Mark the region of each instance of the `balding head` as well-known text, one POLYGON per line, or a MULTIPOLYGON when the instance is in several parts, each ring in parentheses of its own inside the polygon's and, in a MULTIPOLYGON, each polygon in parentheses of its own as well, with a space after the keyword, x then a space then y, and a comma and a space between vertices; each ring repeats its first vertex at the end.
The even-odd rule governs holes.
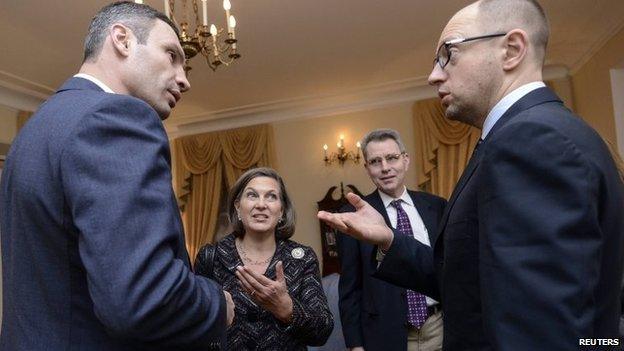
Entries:
POLYGON ((528 34, 530 43, 533 48, 534 55, 535 60, 542 64, 544 60, 549 36, 549 28, 547 19, 544 10, 536 0, 481 0, 474 4, 477 8, 479 27, 485 32, 497 32, 505 33, 515 29, 519 29, 523 30, 528 34))

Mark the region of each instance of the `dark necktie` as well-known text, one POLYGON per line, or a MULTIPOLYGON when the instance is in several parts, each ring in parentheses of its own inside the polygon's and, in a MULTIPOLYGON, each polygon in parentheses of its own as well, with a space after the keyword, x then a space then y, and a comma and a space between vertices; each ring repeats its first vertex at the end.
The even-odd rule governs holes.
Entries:
MULTIPOLYGON (((407 315, 409 323, 416 328, 420 328, 424 323, 428 317, 427 305, 425 296, 414 291, 407 290, 407 295, 408 313, 407 315)), ((402 207, 401 200, 394 200, 391 204, 396 208, 397 214, 397 220, 396 229, 400 235, 405 235, 413 237, 413 231, 407 214, 402 207)))

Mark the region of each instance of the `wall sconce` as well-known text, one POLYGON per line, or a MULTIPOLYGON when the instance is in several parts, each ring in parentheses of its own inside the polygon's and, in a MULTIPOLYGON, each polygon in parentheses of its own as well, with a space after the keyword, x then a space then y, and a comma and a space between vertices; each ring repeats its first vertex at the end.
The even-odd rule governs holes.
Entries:
POLYGON ((329 165, 336 161, 338 161, 341 166, 348 160, 352 160, 355 164, 359 164, 361 158, 360 153, 361 145, 359 141, 356 144, 357 149, 355 153, 352 151, 346 151, 344 144, 344 136, 340 134, 340 139, 337 144, 338 150, 339 151, 331 153, 328 157, 328 146, 326 143, 323 147, 324 153, 324 161, 326 165, 329 165))

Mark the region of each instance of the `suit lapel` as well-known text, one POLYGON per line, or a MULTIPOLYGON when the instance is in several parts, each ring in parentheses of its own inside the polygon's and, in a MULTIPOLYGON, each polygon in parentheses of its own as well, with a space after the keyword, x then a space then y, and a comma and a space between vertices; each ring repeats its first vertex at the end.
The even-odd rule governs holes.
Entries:
POLYGON ((391 223, 388 216, 387 211, 379 194, 379 190, 375 191, 369 195, 369 204, 374 208, 383 216, 386 223, 390 228, 391 224, 391 223))
POLYGON ((439 225, 439 229, 438 234, 436 238, 435 245, 440 241, 448 220, 450 212, 458 196, 461 192, 470 179, 477 168, 480 162, 480 157, 482 148, 481 146, 480 150, 476 150, 472 156, 466 168, 462 174, 448 202, 439 225))
POLYGON ((428 234, 431 245, 434 243, 437 232, 436 219, 435 221, 436 214, 432 211, 430 203, 424 200, 423 196, 419 196, 417 192, 408 191, 408 195, 409 194, 424 224, 428 234))

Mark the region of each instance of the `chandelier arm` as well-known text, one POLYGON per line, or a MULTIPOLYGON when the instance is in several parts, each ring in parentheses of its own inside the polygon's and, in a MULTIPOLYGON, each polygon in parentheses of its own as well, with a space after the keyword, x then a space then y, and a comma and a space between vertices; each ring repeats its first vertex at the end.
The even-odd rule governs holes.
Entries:
POLYGON ((168 0, 170 12, 169 13, 170 19, 176 26, 180 27, 180 26, 176 19, 175 14, 175 0, 168 0))
POLYGON ((192 0, 193 4, 193 8, 195 15, 195 22, 197 30, 198 30, 199 27, 201 22, 200 23, 199 16, 199 11, 197 3, 197 0, 192 0))

